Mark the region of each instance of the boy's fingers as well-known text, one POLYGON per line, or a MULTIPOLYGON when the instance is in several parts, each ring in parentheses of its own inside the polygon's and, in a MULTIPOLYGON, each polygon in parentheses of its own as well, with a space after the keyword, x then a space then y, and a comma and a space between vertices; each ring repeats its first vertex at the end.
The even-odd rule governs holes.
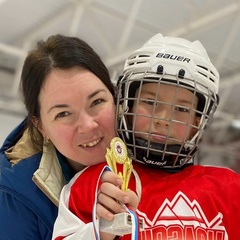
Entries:
POLYGON ((137 211, 136 210, 139 204, 140 200, 138 196, 137 197, 136 193, 130 190, 127 190, 126 193, 128 195, 129 201, 127 204, 128 204, 128 208, 129 206, 133 211, 137 211))
POLYGON ((123 202, 124 203, 128 203, 129 199, 128 195, 124 192, 118 187, 110 183, 106 182, 105 182, 103 183, 102 183, 100 188, 100 192, 112 198, 117 201, 123 202))
POLYGON ((99 203, 97 203, 96 212, 97 217, 99 218, 103 218, 110 221, 113 220, 114 216, 114 214, 109 211, 103 206, 99 203))
POLYGON ((103 173, 101 177, 102 182, 108 182, 113 184, 117 186, 121 186, 122 184, 122 179, 116 174, 110 171, 107 171, 103 172, 103 173))
POLYGON ((125 212, 125 208, 119 203, 114 199, 102 193, 99 193, 98 196, 98 201, 96 209, 96 213, 99 218, 103 218, 109 221, 113 220, 114 216, 114 214, 119 213, 125 212))

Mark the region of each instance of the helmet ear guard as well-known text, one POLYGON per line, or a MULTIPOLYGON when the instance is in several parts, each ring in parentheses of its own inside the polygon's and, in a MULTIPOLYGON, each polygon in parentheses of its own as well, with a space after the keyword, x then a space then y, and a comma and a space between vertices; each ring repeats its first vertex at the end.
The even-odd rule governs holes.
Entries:
POLYGON ((193 160, 204 130, 216 109, 219 102, 218 92, 219 76, 218 72, 212 64, 209 59, 206 51, 199 41, 192 42, 179 38, 164 37, 158 33, 139 49, 130 55, 125 64, 123 74, 119 79, 117 85, 118 92, 117 101, 117 131, 119 135, 126 143, 132 158, 143 163, 151 166, 164 168, 169 170, 174 168, 179 169, 188 164, 192 164, 193 160), (136 117, 131 111, 134 101, 139 101, 138 96, 135 97, 136 90, 141 88, 144 83, 157 83, 159 89, 163 83, 174 86, 177 88, 184 88, 190 91, 198 97, 198 104, 195 115, 199 117, 199 125, 194 127, 196 130, 196 134, 182 143, 172 145, 152 142, 150 140, 150 133, 146 133, 149 140, 145 140, 135 137, 134 123, 130 121, 136 117))

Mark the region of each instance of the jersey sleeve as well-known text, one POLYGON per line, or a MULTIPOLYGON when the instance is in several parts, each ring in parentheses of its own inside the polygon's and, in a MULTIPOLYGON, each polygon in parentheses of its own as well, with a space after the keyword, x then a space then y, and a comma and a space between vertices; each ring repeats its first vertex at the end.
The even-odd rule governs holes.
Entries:
POLYGON ((96 239, 92 220, 92 212, 93 206, 95 199, 95 194, 101 172, 105 166, 101 164, 95 167, 88 168, 82 172, 75 175, 75 176, 62 190, 60 198, 58 216, 55 222, 54 227, 53 236, 52 240, 59 240, 64 239, 68 240, 83 239, 89 240, 96 239))

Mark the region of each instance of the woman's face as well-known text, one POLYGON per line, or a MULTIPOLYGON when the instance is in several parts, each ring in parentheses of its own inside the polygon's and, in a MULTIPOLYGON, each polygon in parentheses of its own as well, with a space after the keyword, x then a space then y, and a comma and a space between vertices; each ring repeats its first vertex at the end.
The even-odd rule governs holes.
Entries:
MULTIPOLYGON (((148 135, 142 133, 152 133, 150 141, 165 144, 165 143, 172 144, 180 144, 189 139, 196 133, 196 129, 195 129, 189 125, 197 126, 199 122, 199 119, 191 109, 197 109, 198 99, 190 90, 165 84, 161 84, 158 92, 158 83, 146 83, 142 85, 142 90, 139 96, 140 100, 138 104, 135 100, 132 111, 138 115, 132 119, 136 121, 133 125, 135 136, 148 140, 148 135), (155 97, 158 102, 154 103, 155 97)), ((135 98, 137 98, 139 93, 139 88, 135 94, 135 98)))
POLYGON ((109 147, 111 139, 116 136, 114 127, 115 111, 115 106, 113 98, 110 92, 100 79, 91 72, 85 69, 76 67, 69 69, 54 69, 47 77, 39 95, 41 125, 39 129, 45 138, 49 139, 62 154, 74 165, 74 161, 87 166, 96 164, 105 161, 106 148, 109 147))

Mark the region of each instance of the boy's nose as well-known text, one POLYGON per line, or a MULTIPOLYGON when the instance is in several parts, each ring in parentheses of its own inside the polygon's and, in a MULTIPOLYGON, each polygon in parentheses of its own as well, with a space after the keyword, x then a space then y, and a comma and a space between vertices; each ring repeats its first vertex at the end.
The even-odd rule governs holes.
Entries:
POLYGON ((169 123, 171 115, 171 108, 169 107, 163 107, 165 108, 161 108, 155 109, 155 113, 153 113, 154 119, 154 123, 158 125, 167 126, 169 126, 169 123))

